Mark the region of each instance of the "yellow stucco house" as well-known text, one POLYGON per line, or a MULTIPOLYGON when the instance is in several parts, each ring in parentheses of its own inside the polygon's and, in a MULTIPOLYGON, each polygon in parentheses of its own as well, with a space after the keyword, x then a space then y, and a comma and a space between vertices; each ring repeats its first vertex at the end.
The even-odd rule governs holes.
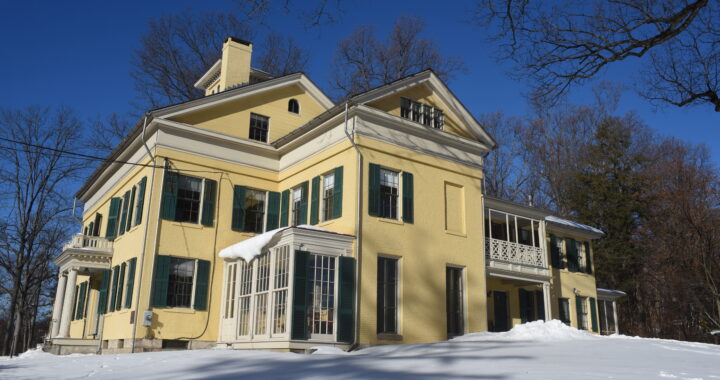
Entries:
POLYGON ((58 285, 46 349, 54 353, 85 352, 117 353, 220 346, 300 351, 323 344, 346 348, 375 344, 432 342, 471 332, 509 330, 514 324, 537 319, 561 319, 575 327, 596 331, 614 314, 614 298, 598 322, 598 295, 592 271, 592 240, 603 236, 597 229, 552 217, 546 211, 483 196, 483 158, 496 146, 493 139, 433 71, 424 71, 334 104, 303 72, 275 78, 250 66, 252 43, 228 37, 223 46, 222 57, 195 85, 206 92, 206 97, 148 112, 78 191, 77 198, 84 203, 82 232, 73 236, 55 262, 59 267, 58 285))

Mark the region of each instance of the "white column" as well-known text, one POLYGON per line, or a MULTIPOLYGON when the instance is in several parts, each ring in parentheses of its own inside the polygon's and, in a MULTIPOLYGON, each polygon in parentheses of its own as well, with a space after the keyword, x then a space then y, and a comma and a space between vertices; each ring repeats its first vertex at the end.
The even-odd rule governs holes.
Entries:
POLYGON ((544 309, 545 313, 545 321, 549 321, 552 319, 551 300, 550 283, 548 282, 543 282, 542 286, 543 288, 544 303, 545 305, 544 309))
POLYGON ((619 326, 617 314, 617 303, 614 299, 612 302, 613 306, 614 320, 615 330, 615 334, 619 334, 619 326))
POLYGON ((62 312, 61 314, 60 329, 58 337, 69 337, 70 323, 72 318, 73 304, 75 293, 77 274, 77 268, 71 268, 68 273, 62 312))
POLYGON ((60 330, 60 321, 62 310, 63 302, 66 286, 67 280, 67 276, 60 272, 58 276, 58 281, 54 303, 52 315, 51 328, 51 337, 56 337, 60 330))

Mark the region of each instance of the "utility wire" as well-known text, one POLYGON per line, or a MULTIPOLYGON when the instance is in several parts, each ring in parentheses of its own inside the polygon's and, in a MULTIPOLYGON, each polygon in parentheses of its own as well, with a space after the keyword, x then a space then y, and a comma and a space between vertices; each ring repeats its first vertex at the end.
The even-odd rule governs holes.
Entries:
MULTIPOLYGON (((40 149, 47 150, 62 154, 76 157, 82 159, 88 160, 107 161, 111 163, 117 163, 125 165, 130 165, 153 168, 158 168, 162 169, 166 167, 160 165, 146 164, 126 161, 118 160, 111 160, 101 157, 80 153, 67 151, 55 148, 29 143, 0 137, 0 140, 12 143, 40 149)), ((225 172, 217 171, 200 170, 186 169, 175 169, 179 171, 192 172, 217 173, 222 174, 225 172)), ((19 148, 7 146, 0 146, 0 148, 20 151, 19 148)))

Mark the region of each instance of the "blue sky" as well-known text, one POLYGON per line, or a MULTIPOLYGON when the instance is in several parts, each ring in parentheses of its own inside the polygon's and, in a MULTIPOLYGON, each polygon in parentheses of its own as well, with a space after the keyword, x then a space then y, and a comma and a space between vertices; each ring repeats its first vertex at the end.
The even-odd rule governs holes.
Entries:
MULTIPOLYGON (((0 74, 3 90, 0 94, 0 107, 23 107, 29 105, 66 105, 74 108, 85 118, 101 117, 112 112, 123 113, 132 110, 130 103, 135 95, 132 80, 129 75, 131 56, 150 18, 185 8, 196 10, 208 9, 234 11, 236 6, 228 1, 199 2, 186 0, 145 2, 128 0, 121 2, 75 1, 42 3, 31 1, 4 2, 0 18, 0 74)), ((309 30, 302 27, 295 17, 284 15, 274 16, 268 24, 277 31, 292 36, 312 55, 307 73, 321 88, 328 89, 328 72, 337 41, 361 24, 375 24, 380 37, 388 30, 399 15, 406 14, 423 17, 427 22, 425 33, 440 45, 443 53, 463 59, 469 70, 448 84, 456 94, 474 114, 502 111, 510 115, 523 115, 529 110, 523 95, 527 90, 526 82, 509 80, 507 73, 513 69, 510 64, 496 62, 492 57, 494 46, 485 39, 486 31, 468 22, 468 2, 372 1, 347 4, 342 23, 309 30)), ((692 142, 708 144, 715 162, 720 162, 720 115, 707 106, 679 108, 653 106, 630 91, 623 98, 620 111, 635 111, 649 125, 663 135, 673 135, 692 142)), ((637 62, 629 62, 607 72, 601 80, 633 82, 637 62)), ((570 102, 581 103, 589 101, 588 88, 580 88, 570 93, 570 102)))

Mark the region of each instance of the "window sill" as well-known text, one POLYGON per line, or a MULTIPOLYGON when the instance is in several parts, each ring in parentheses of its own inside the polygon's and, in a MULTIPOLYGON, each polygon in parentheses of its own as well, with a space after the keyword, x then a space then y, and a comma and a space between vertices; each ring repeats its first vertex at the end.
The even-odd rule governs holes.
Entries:
POLYGON ((377 219, 378 221, 392 224, 403 225, 405 224, 402 220, 387 218, 378 217, 377 219))
POLYGON ((321 227, 329 225, 336 221, 339 218, 334 218, 336 219, 331 219, 324 221, 320 222, 317 224, 316 225, 317 227, 321 227))
POLYGON ((401 341, 403 340, 403 336, 399 334, 385 333, 378 333, 377 336, 378 340, 395 341, 401 341))
POLYGON ((184 228, 202 229, 206 227, 199 223, 179 222, 172 221, 171 224, 175 226, 183 227, 184 228))
POLYGON ((458 232, 454 231, 445 230, 445 233, 451 235, 457 236, 460 237, 467 238, 467 234, 465 233, 458 232))
POLYGON ((193 314, 197 311, 192 308, 178 307, 168 307, 160 309, 165 312, 183 314, 193 314))

